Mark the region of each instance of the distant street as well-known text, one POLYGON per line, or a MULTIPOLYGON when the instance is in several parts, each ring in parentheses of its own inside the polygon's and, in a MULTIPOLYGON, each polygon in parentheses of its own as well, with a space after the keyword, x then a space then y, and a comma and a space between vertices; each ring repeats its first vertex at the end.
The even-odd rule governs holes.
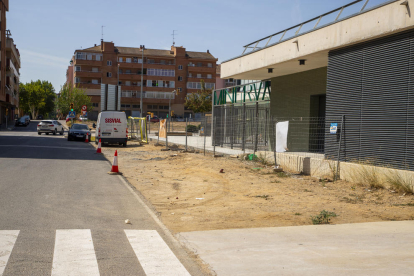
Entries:
POLYGON ((203 275, 197 265, 191 261, 183 249, 164 232, 130 188, 119 176, 109 175, 110 165, 102 155, 96 154, 92 146, 83 142, 70 142, 62 135, 38 135, 36 129, 37 121, 32 121, 28 127, 17 127, 14 131, 0 131, 0 275, 191 275, 203 275), (124 224, 127 218, 133 224, 124 224))

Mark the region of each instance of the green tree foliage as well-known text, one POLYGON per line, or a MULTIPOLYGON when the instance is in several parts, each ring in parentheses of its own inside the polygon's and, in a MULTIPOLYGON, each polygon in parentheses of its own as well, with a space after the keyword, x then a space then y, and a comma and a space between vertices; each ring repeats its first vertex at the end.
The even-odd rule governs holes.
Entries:
POLYGON ((57 109, 59 115, 65 115, 69 113, 70 109, 70 103, 74 103, 74 110, 77 115, 81 115, 81 106, 86 105, 88 111, 92 110, 92 105, 90 97, 86 95, 84 90, 78 87, 74 87, 70 85, 65 84, 61 89, 60 94, 56 102, 57 109))
POLYGON ((204 80, 200 80, 201 86, 201 90, 197 91, 197 93, 192 93, 187 95, 186 99, 185 106, 191 110, 195 113, 203 113, 210 112, 212 109, 212 99, 211 97, 212 93, 212 89, 206 89, 205 86, 204 80))
POLYGON ((46 81, 36 80, 38 81, 31 81, 30 83, 20 84, 19 90, 19 105, 22 110, 26 113, 31 113, 32 118, 36 118, 40 114, 46 115, 54 111, 54 105, 56 96, 54 87, 50 82, 46 81))

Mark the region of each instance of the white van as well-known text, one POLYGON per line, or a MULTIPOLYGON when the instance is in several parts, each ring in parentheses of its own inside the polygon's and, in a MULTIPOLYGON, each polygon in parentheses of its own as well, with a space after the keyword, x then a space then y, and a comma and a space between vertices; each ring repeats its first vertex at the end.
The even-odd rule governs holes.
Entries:
POLYGON ((99 113, 97 121, 96 130, 95 134, 96 140, 95 138, 95 143, 99 143, 98 142, 100 138, 102 143, 114 144, 118 143, 120 145, 122 144, 125 148, 127 145, 128 133, 127 124, 127 120, 125 112, 113 111, 105 111, 100 113, 99 113))

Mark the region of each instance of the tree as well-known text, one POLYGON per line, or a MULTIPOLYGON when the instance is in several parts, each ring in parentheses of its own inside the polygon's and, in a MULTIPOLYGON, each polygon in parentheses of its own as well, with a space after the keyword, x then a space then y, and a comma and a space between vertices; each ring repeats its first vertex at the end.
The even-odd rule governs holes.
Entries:
POLYGON ((56 96, 53 86, 50 82, 46 81, 36 80, 38 81, 31 81, 30 83, 20 84, 19 91, 19 106, 25 113, 30 112, 33 118, 37 118, 38 113, 47 114, 54 110, 54 103, 56 96))
POLYGON ((70 110, 70 104, 74 102, 74 110, 77 114, 81 114, 81 109, 83 105, 87 105, 87 110, 91 110, 92 108, 91 98, 85 94, 84 90, 78 87, 73 87, 70 83, 69 85, 65 84, 61 89, 60 94, 56 102, 56 106, 58 110, 58 114, 63 115, 68 114, 70 110))
POLYGON ((203 113, 210 112, 212 109, 212 99, 211 97, 212 93, 212 89, 206 89, 205 86, 204 80, 200 81, 201 86, 201 90, 197 91, 197 93, 192 93, 187 95, 185 105, 188 109, 192 110, 195 113, 203 113))

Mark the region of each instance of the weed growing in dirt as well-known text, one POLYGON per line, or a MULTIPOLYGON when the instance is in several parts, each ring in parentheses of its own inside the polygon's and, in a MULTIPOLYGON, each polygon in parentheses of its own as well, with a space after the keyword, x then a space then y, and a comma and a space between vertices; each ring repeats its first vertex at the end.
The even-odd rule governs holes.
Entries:
POLYGON ((414 203, 409 203, 405 204, 394 204, 394 206, 407 206, 414 207, 414 203))
POLYGON ((271 183, 280 183, 282 182, 278 180, 275 180, 271 181, 271 183))
POLYGON ((295 213, 296 217, 297 216, 303 215, 300 213, 295 213))
POLYGON ((380 178, 379 172, 377 167, 372 165, 372 162, 367 161, 365 162, 359 162, 360 166, 357 167, 352 173, 360 185, 361 184, 366 184, 372 189, 384 189, 385 187, 380 178))
POLYGON ((392 189, 399 192, 409 194, 413 194, 414 180, 412 177, 405 176, 398 172, 392 172, 386 176, 387 180, 387 181, 392 189))
POLYGON ((288 173, 284 172, 277 172, 276 175, 281 178, 288 177, 290 176, 288 173))
POLYGON ((336 213, 324 210, 322 211, 321 211, 319 215, 315 216, 311 216, 312 223, 315 225, 324 224, 329 224, 331 219, 331 217, 335 217, 337 216, 336 213))
POLYGON ((266 200, 267 200, 271 197, 268 195, 256 195, 258 196, 253 196, 257 198, 262 198, 266 200))
POLYGON ((313 192, 311 190, 305 189, 304 188, 304 192, 313 192))

